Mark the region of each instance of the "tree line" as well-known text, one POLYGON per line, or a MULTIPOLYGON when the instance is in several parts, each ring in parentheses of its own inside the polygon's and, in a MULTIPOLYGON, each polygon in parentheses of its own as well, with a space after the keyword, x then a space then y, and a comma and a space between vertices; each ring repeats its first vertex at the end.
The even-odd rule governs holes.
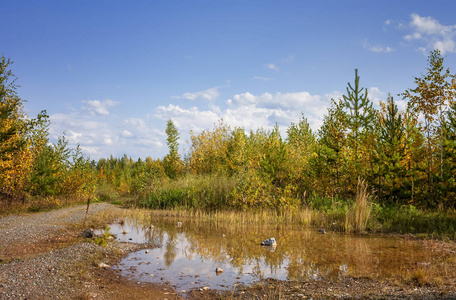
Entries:
POLYGON ((358 179, 365 180, 377 204, 411 205, 437 209, 455 208, 456 186, 455 182, 456 170, 456 75, 444 66, 444 59, 439 51, 430 52, 426 72, 414 80, 415 86, 398 95, 407 101, 406 110, 400 110, 391 94, 381 103, 379 109, 375 109, 366 88, 362 87, 357 69, 353 82, 349 82, 342 98, 333 99, 320 128, 313 132, 303 114, 298 123, 293 123, 286 129, 286 136, 282 138, 278 125, 269 131, 261 128, 248 132, 242 127, 232 128, 221 121, 212 129, 191 133, 188 153, 184 156, 179 155, 179 134, 172 120, 167 121, 166 131, 169 153, 161 159, 133 160, 126 155, 120 158, 112 157, 91 161, 82 154, 79 148, 69 149, 63 136, 56 145, 48 142, 49 119, 44 111, 34 119, 27 118, 22 110, 23 101, 16 95, 13 76, 8 68, 9 60, 2 59, 0 74, 0 197, 5 201, 26 200, 35 197, 89 197, 108 198, 114 195, 135 195, 145 207, 166 207, 184 204, 193 207, 219 208, 226 207, 245 209, 255 207, 267 207, 284 209, 315 205, 318 199, 330 199, 333 203, 347 201, 356 195, 358 179))

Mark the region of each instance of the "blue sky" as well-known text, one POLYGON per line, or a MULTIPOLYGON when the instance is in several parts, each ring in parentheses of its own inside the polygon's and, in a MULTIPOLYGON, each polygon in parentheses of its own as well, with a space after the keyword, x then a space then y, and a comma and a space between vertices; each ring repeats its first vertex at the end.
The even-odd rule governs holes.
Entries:
POLYGON ((354 69, 358 67, 362 85, 368 89, 370 99, 376 104, 390 93, 404 107, 397 94, 413 86, 413 79, 425 72, 429 51, 439 48, 445 56, 445 66, 456 74, 456 1, 266 1, 70 1, 0 0, 1 13, 0 24, 0 53, 14 61, 12 69, 18 80, 20 97, 26 100, 26 113, 32 117, 42 110, 47 110, 51 120, 51 142, 65 132, 72 146, 79 144, 86 154, 95 159, 126 154, 134 159, 147 157, 160 158, 167 154, 165 127, 167 119, 173 119, 180 133, 181 154, 185 153, 190 130, 197 132, 212 128, 221 118, 232 127, 239 126, 247 130, 261 128, 270 129, 277 123, 283 132, 304 114, 315 131, 319 127, 332 98, 340 97, 354 77, 354 69))

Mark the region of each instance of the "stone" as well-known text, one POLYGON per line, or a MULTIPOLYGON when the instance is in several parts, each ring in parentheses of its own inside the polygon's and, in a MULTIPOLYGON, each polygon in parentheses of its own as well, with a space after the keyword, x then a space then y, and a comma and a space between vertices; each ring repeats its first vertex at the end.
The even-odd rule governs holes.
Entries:
POLYGON ((92 238, 96 235, 95 234, 93 229, 87 229, 82 232, 81 232, 79 236, 85 238, 92 238))
POLYGON ((269 251, 274 252, 276 250, 277 246, 277 244, 272 244, 274 245, 268 246, 262 245, 263 248, 269 251))
POLYGON ((221 268, 217 267, 216 270, 216 274, 219 274, 224 272, 225 271, 221 268))
POLYGON ((100 262, 98 266, 101 268, 109 268, 111 267, 107 264, 102 262, 101 263, 100 262))
POLYGON ((262 242, 261 243, 262 246, 273 246, 275 245, 276 247, 277 243, 274 237, 271 238, 267 239, 262 242))
POLYGON ((319 232, 322 234, 326 234, 326 230, 324 229, 319 229, 319 232))

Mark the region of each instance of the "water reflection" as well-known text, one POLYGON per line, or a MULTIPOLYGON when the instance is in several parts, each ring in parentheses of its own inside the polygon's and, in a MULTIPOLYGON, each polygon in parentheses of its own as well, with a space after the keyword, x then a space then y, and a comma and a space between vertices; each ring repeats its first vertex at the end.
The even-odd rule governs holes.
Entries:
POLYGON ((158 244, 162 246, 130 254, 116 268, 120 269, 123 275, 131 277, 138 281, 167 282, 175 286, 179 290, 205 287, 216 288, 230 288, 236 283, 249 284, 262 278, 293 279, 318 279, 324 276, 336 279, 349 275, 356 276, 366 276, 376 278, 389 278, 399 275, 420 265, 430 265, 443 258, 437 248, 430 250, 425 243, 403 239, 396 239, 381 237, 358 237, 330 233, 323 235, 314 230, 296 226, 224 226, 220 224, 207 222, 185 221, 179 227, 174 219, 160 219, 151 224, 139 224, 132 220, 127 220, 121 224, 112 224, 111 233, 116 234, 119 241, 158 244), (274 248, 259 245, 262 241, 274 236, 278 245, 274 248), (215 273, 216 267, 224 269, 223 273, 215 273))

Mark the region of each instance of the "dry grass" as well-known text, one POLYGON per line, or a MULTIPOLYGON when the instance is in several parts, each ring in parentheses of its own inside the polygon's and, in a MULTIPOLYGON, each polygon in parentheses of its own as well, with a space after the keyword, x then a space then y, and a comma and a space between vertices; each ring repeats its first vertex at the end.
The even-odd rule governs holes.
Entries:
POLYGON ((292 224, 292 223, 296 224, 311 225, 314 212, 308 209, 297 210, 293 211, 280 211, 265 209, 249 211, 224 210, 210 211, 196 209, 194 210, 181 210, 177 209, 175 210, 169 210, 165 211, 157 210, 151 211, 152 216, 165 217, 174 217, 193 218, 216 222, 222 222, 228 224, 241 224, 245 225, 254 224, 292 224))
POLYGON ((358 179, 357 190, 355 201, 353 205, 348 211, 346 215, 345 222, 345 231, 348 233, 352 231, 359 233, 363 232, 366 230, 370 217, 372 210, 372 204, 370 200, 370 196, 367 190, 368 186, 365 180, 358 179))

